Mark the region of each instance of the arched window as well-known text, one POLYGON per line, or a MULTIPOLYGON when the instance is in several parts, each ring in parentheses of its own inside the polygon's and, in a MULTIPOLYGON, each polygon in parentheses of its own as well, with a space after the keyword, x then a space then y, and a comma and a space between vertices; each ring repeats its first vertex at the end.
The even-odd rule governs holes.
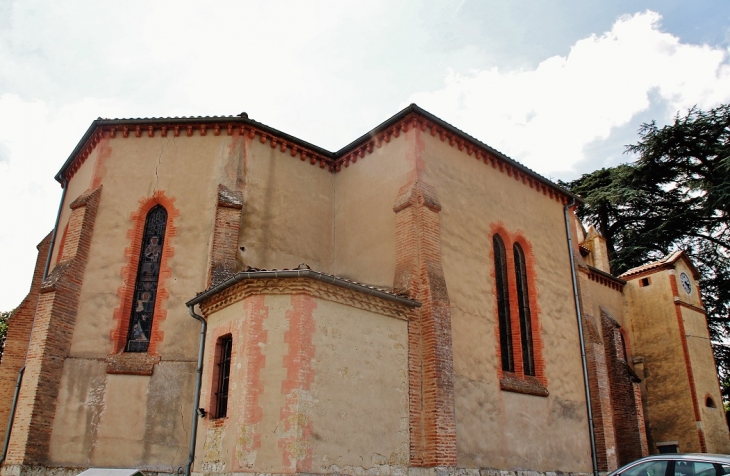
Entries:
POLYGON ((144 352, 148 350, 155 304, 167 219, 167 212, 163 206, 157 205, 149 211, 146 218, 135 286, 133 303, 125 349, 128 352, 144 352))
POLYGON ((535 376, 535 369, 531 320, 528 283, 525 256, 523 251, 519 244, 515 243, 513 246, 517 295, 517 299, 519 310, 519 317, 524 375, 535 376))
POLYGON ((503 241, 499 235, 495 234, 493 238, 493 246, 495 269, 499 327, 499 333, 502 368, 505 371, 514 372, 514 364, 512 342, 512 335, 510 317, 507 264, 505 246, 503 241))
POLYGON ((707 396, 705 401, 706 407, 712 408, 716 408, 716 405, 713 399, 709 396, 707 396))

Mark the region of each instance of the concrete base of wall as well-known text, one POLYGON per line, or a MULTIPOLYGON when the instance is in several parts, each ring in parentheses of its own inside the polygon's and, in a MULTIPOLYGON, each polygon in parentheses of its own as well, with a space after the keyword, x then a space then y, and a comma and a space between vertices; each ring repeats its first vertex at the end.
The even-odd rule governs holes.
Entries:
MULTIPOLYGON (((353 467, 349 466, 340 468, 333 465, 331 473, 305 473, 301 472, 277 475, 270 473, 239 472, 231 473, 193 472, 191 476, 318 476, 325 474, 332 476, 592 476, 592 473, 572 472, 544 472, 525 470, 502 470, 489 468, 471 469, 444 467, 425 468, 383 465, 371 468, 353 467)), ((2 466, 0 476, 75 476, 89 468, 15 465, 2 466)), ((182 473, 172 472, 149 471, 139 467, 146 476, 178 476, 182 473)))
MULTIPOLYGON (((0 471, 0 476, 75 476, 90 468, 84 467, 62 467, 31 465, 4 465, 0 471)), ((163 471, 145 470, 142 466, 140 468, 146 476, 179 476, 185 472, 181 467, 180 472, 173 471, 167 472, 163 471)))

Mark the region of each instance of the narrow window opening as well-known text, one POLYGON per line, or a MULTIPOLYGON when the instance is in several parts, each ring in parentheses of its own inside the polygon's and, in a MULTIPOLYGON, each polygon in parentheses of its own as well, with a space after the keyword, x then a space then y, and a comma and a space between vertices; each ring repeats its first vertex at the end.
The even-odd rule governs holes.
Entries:
POLYGON ((506 252, 504 243, 499 235, 494 235, 493 240, 493 247, 495 266, 496 289, 498 310, 500 350, 501 355, 502 371, 514 372, 514 364, 512 344, 512 337, 509 304, 509 298, 506 257, 506 252))
POLYGON ((522 350, 524 375, 535 376, 535 369, 532 332, 531 323, 531 315, 529 301, 529 294, 525 256, 523 251, 519 244, 515 243, 513 247, 515 267, 516 283, 519 312, 520 327, 522 350))
POLYGON ((125 350, 129 352, 148 352, 156 300, 160 267, 164 242, 167 219, 167 213, 164 207, 157 205, 149 211, 146 218, 134 292, 134 297, 125 350))
POLYGON ((640 287, 650 286, 650 279, 647 277, 640 279, 640 287))
POLYGON ((705 404, 706 402, 706 407, 712 408, 716 408, 716 405, 714 401, 711 397, 708 396, 706 399, 705 404))
POLYGON ((223 418, 227 416, 227 407, 229 390, 230 372, 232 345, 232 335, 226 335, 218 339, 216 347, 216 357, 217 383, 215 395, 215 410, 213 414, 213 418, 223 418))

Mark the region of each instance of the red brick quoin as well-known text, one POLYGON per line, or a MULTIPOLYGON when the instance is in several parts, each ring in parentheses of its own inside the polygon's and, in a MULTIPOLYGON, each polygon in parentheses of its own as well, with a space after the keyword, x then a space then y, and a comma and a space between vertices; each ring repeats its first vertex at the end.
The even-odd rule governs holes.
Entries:
POLYGON ((70 345, 78 309, 79 299, 101 194, 101 187, 85 193, 70 204, 71 212, 63 260, 56 266, 41 286, 29 345, 24 378, 19 397, 15 420, 6 461, 6 465, 25 464, 46 464, 63 367, 70 345))
POLYGON ((111 340, 113 344, 113 354, 117 354, 123 351, 126 343, 132 304, 146 217, 149 211, 156 205, 161 205, 166 209, 168 216, 158 282, 158 289, 156 299, 148 354, 157 356, 157 346, 162 340, 163 334, 160 328, 161 323, 166 318, 167 312, 165 304, 169 296, 165 283, 172 273, 168 263, 174 252, 173 241, 178 229, 173 225, 174 221, 179 215, 179 211, 174 205, 175 198, 167 197, 164 191, 158 190, 150 197, 139 199, 140 207, 130 215, 131 226, 127 233, 127 237, 130 242, 130 246, 124 249, 124 253, 127 263, 122 269, 123 283, 117 291, 117 295, 120 299, 120 305, 114 311, 113 319, 116 324, 111 332, 111 340))
POLYGON ((454 393, 450 303, 441 262, 440 245, 440 223, 438 215, 441 207, 434 188, 418 179, 401 188, 393 208, 396 215, 396 266, 394 284, 395 292, 403 292, 423 303, 421 307, 410 312, 408 329, 410 441, 410 463, 414 466, 429 467, 438 466, 447 467, 456 465, 456 437, 454 407, 454 393))

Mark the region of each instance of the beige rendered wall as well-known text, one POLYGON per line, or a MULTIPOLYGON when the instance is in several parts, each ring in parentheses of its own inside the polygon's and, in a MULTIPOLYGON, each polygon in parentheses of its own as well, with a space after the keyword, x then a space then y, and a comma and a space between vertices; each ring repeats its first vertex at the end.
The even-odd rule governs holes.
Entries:
MULTIPOLYGON (((663 269, 650 276, 650 286, 639 287, 639 279, 630 279, 624 287, 624 292, 626 303, 626 315, 630 323, 633 338, 631 344, 634 357, 644 357, 644 383, 646 390, 646 398, 648 429, 648 437, 654 442, 678 441, 680 452, 699 452, 700 448, 694 416, 694 410, 672 291, 669 272, 663 269)), ((654 453, 658 449, 649 447, 650 452, 654 453)))
POLYGON ((596 319, 597 328, 601 330, 600 313, 600 309, 604 308, 621 326, 625 328, 625 321, 623 316, 624 308, 624 302, 622 293, 610 287, 594 281, 588 280, 588 292, 592 295, 593 309, 591 310, 596 319))
MULTIPOLYGON (((708 326, 705 313, 682 306, 681 311, 684 324, 687 343, 694 381, 697 401, 700 411, 700 415, 708 453, 730 453, 730 439, 721 398, 716 366, 711 346, 708 326), (713 400, 715 407, 707 407, 706 402, 708 395, 713 400)), ((678 292, 680 300, 698 308, 702 302, 697 284, 692 272, 684 260, 679 260, 674 267, 678 285, 678 292), (683 271, 690 278, 691 290, 688 295, 681 284, 680 275, 683 271)))
POLYGON ((456 406, 457 463, 459 467, 527 468, 540 471, 590 471, 591 461, 579 342, 562 205, 506 174, 427 134, 423 134, 425 170, 424 179, 436 188, 443 208, 440 212, 443 266, 451 304, 456 406), (496 309, 494 289, 492 246, 492 225, 498 223, 511 233, 519 233, 532 244, 535 266, 536 293, 539 308, 540 334, 543 339, 548 398, 500 391, 496 309))
POLYGON ((303 295, 260 295, 248 297, 211 315, 201 403, 208 406, 212 395, 215 341, 219 336, 231 334, 233 339, 232 365, 228 412, 226 419, 204 419, 199 427, 196 471, 226 473, 248 471, 277 473, 298 471, 323 473, 348 472, 384 465, 406 467, 408 459, 407 325, 405 321, 337 303, 303 295))
POLYGON ((184 303, 206 287, 210 243, 219 183, 245 192, 241 239, 246 251, 241 258, 246 264, 259 267, 293 267, 307 261, 314 269, 331 270, 332 211, 332 174, 255 139, 243 138, 236 132, 233 136, 195 133, 191 136, 155 135, 104 137, 69 183, 56 249, 60 244, 69 204, 82 193, 101 184, 103 188, 69 357, 65 364, 62 396, 59 400, 51 447, 51 461, 66 464, 98 464, 114 461, 116 465, 131 466, 143 461, 154 467, 172 466, 173 470, 184 463, 188 441, 185 432, 178 427, 182 418, 187 426, 192 403, 194 371, 199 324, 190 318, 184 303), (167 316, 158 322, 162 338, 156 348, 164 363, 156 365, 152 377, 105 374, 105 364, 98 363, 114 350, 111 334, 117 323, 113 315, 120 306, 124 279, 122 271, 130 259, 125 253, 131 244, 132 215, 144 200, 161 191, 173 201, 175 233, 167 233, 165 246, 173 251, 167 263, 172 275, 165 281, 167 316), (181 392, 166 395, 160 379, 172 380, 181 392), (96 413, 85 420, 74 418, 80 407, 96 413), (134 417, 142 427, 121 424, 121 416, 134 417), (90 362, 96 361, 98 366, 79 376, 90 362), (130 451, 118 452, 120 446, 128 445, 130 451))
POLYGON ((102 184, 103 188, 69 356, 66 360, 51 441, 50 463, 66 465, 135 466, 143 462, 149 467, 175 470, 185 462, 188 442, 183 426, 188 427, 191 410, 199 324, 190 318, 184 303, 205 287, 212 226, 220 180, 218 162, 228 159, 232 137, 214 135, 186 137, 160 136, 159 132, 154 136, 105 138, 91 156, 105 150, 102 164, 88 159, 70 182, 67 203, 92 185, 102 184), (156 365, 152 376, 107 375, 104 359, 113 351, 111 333, 117 326, 114 313, 121 305, 121 291, 124 285, 122 271, 130 259, 125 253, 131 245, 132 214, 156 192, 163 192, 179 215, 168 209, 175 232, 168 227, 165 246, 172 251, 167 264, 172 274, 163 283, 169 296, 164 304, 166 316, 158 322, 161 339, 156 348, 163 361, 156 365), (80 411, 86 417, 77 418, 80 411))
POLYGON ((690 359, 699 409, 708 452, 726 454, 730 452, 730 439, 721 399, 714 358, 710 344, 705 315, 699 312, 682 307, 682 317, 684 322, 690 359), (715 404, 714 408, 706 406, 706 400, 709 395, 715 404))
POLYGON ((413 167, 407 160, 408 149, 413 146, 406 140, 406 134, 401 134, 399 138, 394 138, 348 167, 344 168, 334 176, 334 192, 335 220, 334 247, 334 274, 358 281, 384 287, 392 287, 395 271, 395 214, 392 209, 400 188, 406 184, 407 176, 413 167))
POLYGON ((314 270, 331 273, 333 269, 332 259, 334 238, 332 205, 334 176, 325 168, 310 164, 309 160, 301 161, 299 156, 292 157, 289 151, 281 152, 280 148, 272 148, 269 143, 262 144, 258 136, 253 139, 246 137, 242 159, 243 175, 244 206, 241 224, 240 243, 247 250, 240 255, 246 265, 261 268, 294 268, 301 263, 308 263, 314 270))

